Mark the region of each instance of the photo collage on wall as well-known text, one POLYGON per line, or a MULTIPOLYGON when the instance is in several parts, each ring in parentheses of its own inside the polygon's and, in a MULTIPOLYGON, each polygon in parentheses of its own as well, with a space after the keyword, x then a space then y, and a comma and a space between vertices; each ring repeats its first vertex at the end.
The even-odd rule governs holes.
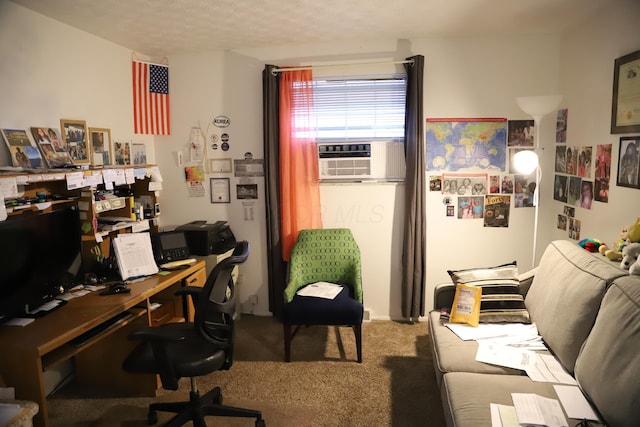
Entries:
POLYGON ((484 119, 427 119, 426 134, 426 153, 427 171, 441 171, 440 175, 430 175, 430 191, 442 192, 447 216, 459 219, 483 219, 484 227, 508 227, 511 208, 524 208, 534 206, 534 195, 537 184, 535 172, 529 175, 518 174, 512 167, 513 157, 517 151, 534 148, 534 120, 484 119), (468 173, 479 169, 482 173, 468 173))

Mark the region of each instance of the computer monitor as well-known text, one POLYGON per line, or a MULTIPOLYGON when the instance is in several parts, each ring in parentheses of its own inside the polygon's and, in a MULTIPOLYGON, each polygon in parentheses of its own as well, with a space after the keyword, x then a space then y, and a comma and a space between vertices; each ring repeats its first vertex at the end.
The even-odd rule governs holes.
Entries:
POLYGON ((43 213, 24 212, 18 215, 12 216, 0 223, 0 323, 12 317, 18 317, 53 299, 73 284, 81 268, 81 234, 79 212, 74 207, 43 213))

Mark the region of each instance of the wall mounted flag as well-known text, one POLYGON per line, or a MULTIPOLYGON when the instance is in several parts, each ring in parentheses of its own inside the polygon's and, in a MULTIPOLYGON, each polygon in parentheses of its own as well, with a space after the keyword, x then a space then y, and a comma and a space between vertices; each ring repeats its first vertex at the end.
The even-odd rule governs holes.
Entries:
POLYGON ((132 60, 133 86, 134 132, 134 134, 166 135, 170 135, 169 85, 169 69, 167 65, 149 63, 147 62, 132 60))

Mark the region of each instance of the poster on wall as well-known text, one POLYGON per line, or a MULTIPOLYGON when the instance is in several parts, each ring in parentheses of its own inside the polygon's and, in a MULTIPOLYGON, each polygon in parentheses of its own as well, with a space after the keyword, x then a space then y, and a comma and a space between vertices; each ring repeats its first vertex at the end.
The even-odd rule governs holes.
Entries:
POLYGON ((426 170, 431 171, 443 171, 462 172, 480 169, 495 171, 505 171, 506 161, 507 127, 507 120, 500 118, 493 118, 489 119, 427 119, 426 128, 426 170))

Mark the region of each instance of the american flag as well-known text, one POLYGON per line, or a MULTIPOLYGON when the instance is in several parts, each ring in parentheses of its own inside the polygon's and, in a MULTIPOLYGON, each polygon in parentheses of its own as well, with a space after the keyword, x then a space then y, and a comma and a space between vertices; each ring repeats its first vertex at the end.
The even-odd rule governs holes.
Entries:
POLYGON ((143 62, 132 60, 133 84, 134 134, 170 135, 169 86, 169 71, 168 66, 143 62))

